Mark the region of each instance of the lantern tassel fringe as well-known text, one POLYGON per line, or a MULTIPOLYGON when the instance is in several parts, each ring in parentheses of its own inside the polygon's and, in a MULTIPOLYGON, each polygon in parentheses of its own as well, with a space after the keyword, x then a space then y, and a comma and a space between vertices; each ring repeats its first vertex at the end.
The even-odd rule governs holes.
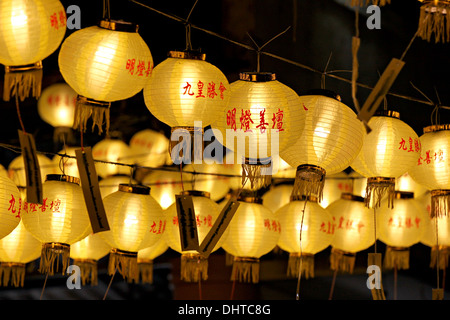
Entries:
POLYGON ((356 6, 360 7, 369 5, 370 4, 374 5, 383 6, 387 4, 390 4, 390 0, 351 0, 351 6, 356 6))
POLYGON ((137 260, 137 253, 121 252, 123 251, 115 250, 113 249, 110 253, 109 257, 108 270, 108 274, 113 275, 117 270, 122 276, 125 279, 130 283, 133 282, 138 283, 139 277, 139 270, 137 260))
POLYGON ((338 270, 352 274, 354 270, 356 255, 351 253, 344 252, 340 250, 336 250, 334 247, 331 251, 330 258, 330 266, 331 270, 338 270))
POLYGON ((399 270, 405 270, 409 269, 409 263, 410 253, 408 248, 395 248, 388 246, 386 250, 384 261, 384 268, 388 269, 392 269, 396 267, 399 270))
POLYGON ((32 70, 23 71, 17 72, 5 72, 4 82, 3 99, 5 101, 10 101, 11 96, 18 95, 19 99, 23 101, 30 96, 31 91, 31 96, 37 99, 39 98, 41 93, 42 85, 43 69, 34 69, 32 70))
POLYGON ((58 272, 59 266, 59 258, 61 258, 62 266, 62 274, 64 275, 68 265, 70 261, 70 247, 71 246, 57 243, 45 243, 42 248, 40 261, 39 272, 44 274, 47 273, 50 275, 54 275, 55 271, 58 272), (56 263, 56 270, 55 267, 55 261, 56 263))
POLYGON ((146 283, 151 284, 153 283, 153 262, 151 261, 148 261, 144 262, 138 262, 140 278, 141 278, 142 283, 146 283))
POLYGON ((244 184, 247 179, 249 180, 251 189, 253 190, 257 190, 267 186, 271 184, 272 175, 268 173, 270 169, 270 165, 252 164, 242 163, 242 184, 244 184))
POLYGON ((91 130, 93 131, 97 125, 99 135, 103 133, 103 126, 104 122, 106 123, 105 127, 105 131, 108 136, 110 124, 110 107, 98 106, 87 103, 82 102, 84 101, 77 100, 74 116, 73 129, 77 129, 82 132, 86 131, 88 119, 92 118, 92 126, 91 130))
POLYGON ((304 165, 306 166, 299 166, 297 169, 296 175, 292 192, 291 196, 294 197, 301 198, 304 196, 316 196, 319 202, 323 199, 323 191, 325 184, 325 171, 319 167, 304 165))
POLYGON ((232 268, 231 281, 235 281, 247 283, 259 283, 259 278, 260 266, 259 259, 255 258, 245 258, 235 257, 232 268))
POLYGON ((11 279, 11 285, 15 287, 23 287, 24 285, 25 271, 25 264, 11 263, 1 263, 0 268, 0 280, 4 279, 2 280, 2 286, 6 287, 9 283, 11 279))
POLYGON ((394 208, 395 188, 395 183, 387 182, 372 182, 369 178, 368 180, 366 190, 365 203, 366 207, 371 208, 378 208, 381 206, 381 202, 387 193, 388 208, 394 208))
MULTIPOLYGON (((445 248, 441 247, 439 249, 439 269, 443 270, 447 268, 450 255, 450 248, 444 247, 445 248)), ((436 246, 431 249, 430 262, 430 268, 434 268, 436 267, 436 263, 438 252, 438 250, 436 246)))
POLYGON ((206 281, 208 278, 208 260, 202 257, 198 254, 190 255, 192 254, 182 254, 181 258, 181 262, 180 279, 187 282, 199 282, 200 279, 206 281))
POLYGON ((288 277, 297 278, 299 275, 299 271, 305 279, 314 278, 314 256, 305 254, 302 256, 298 253, 290 253, 288 260, 287 275, 288 277), (300 268, 300 261, 301 263, 301 271, 300 268))
POLYGON ((441 194, 434 196, 432 193, 431 202, 431 206, 430 217, 433 218, 435 217, 440 218, 446 217, 448 216, 448 212, 450 208, 450 193, 447 192, 447 194, 441 194))
POLYGON ((80 267, 82 285, 84 286, 88 283, 90 283, 92 287, 98 285, 98 275, 97 262, 93 260, 82 260, 74 259, 74 265, 76 265, 80 267))
POLYGON ((431 42, 431 38, 434 33, 435 39, 435 43, 441 42, 445 43, 450 41, 450 23, 449 19, 450 9, 450 5, 441 3, 435 4, 434 2, 430 2, 421 6, 419 20, 419 24, 417 32, 419 37, 426 41, 431 42))

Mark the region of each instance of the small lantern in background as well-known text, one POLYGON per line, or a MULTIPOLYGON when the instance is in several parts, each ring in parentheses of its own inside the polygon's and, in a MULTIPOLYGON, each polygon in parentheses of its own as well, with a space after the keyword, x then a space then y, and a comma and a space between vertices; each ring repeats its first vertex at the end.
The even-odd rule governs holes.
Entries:
POLYGON ((262 195, 263 205, 269 209, 273 212, 276 212, 280 208, 290 202, 293 186, 288 184, 281 184, 272 187, 272 188, 262 195))
POLYGON ((92 118, 92 132, 97 125, 99 135, 103 132, 103 126, 106 121, 106 132, 109 132, 109 114, 111 102, 127 99, 133 96, 142 90, 146 81, 150 78, 153 68, 153 59, 149 48, 138 32, 138 26, 130 22, 107 20, 101 20, 98 25, 77 30, 65 39, 61 46, 58 59, 60 71, 64 79, 78 93, 73 128, 78 129, 82 132, 86 130, 88 118, 92 118))
POLYGON ((428 189, 424 186, 416 182, 411 176, 408 172, 401 176, 396 179, 396 183, 395 190, 399 191, 414 192, 414 196, 415 198, 419 198, 421 197, 428 192, 428 189))
POLYGON ((98 275, 97 264, 99 260, 107 255, 111 249, 111 248, 100 235, 99 233, 90 233, 89 235, 71 245, 70 250, 70 257, 73 261, 73 264, 80 267, 82 285, 89 283, 93 286, 98 285, 98 275))
POLYGON ((119 190, 105 197, 103 201, 108 221, 110 225, 110 230, 99 233, 101 237, 112 247, 109 257, 108 273, 113 276, 117 270, 128 282, 133 282, 137 283, 139 275, 137 261, 138 251, 151 246, 158 242, 162 237, 165 231, 166 225, 166 219, 161 208, 157 202, 150 194, 150 188, 145 186, 138 185, 120 184, 119 190))
POLYGON ((105 178, 104 178, 99 181, 99 185, 100 191, 102 198, 104 198, 110 194, 115 192, 119 190, 120 183, 121 184, 136 184, 137 182, 129 176, 125 175, 119 175, 121 174, 117 175, 109 176, 105 178))
POLYGON ((59 0, 35 0, 31 1, 17 0, 4 0, 0 8, 0 63, 5 65, 5 77, 3 93, 3 99, 9 102, 11 95, 16 96, 22 101, 31 95, 38 99, 41 93, 42 71, 42 61, 54 52, 59 46, 64 37, 66 30, 66 11, 59 0))
POLYGON ((261 198, 244 196, 242 193, 238 200, 240 204, 233 217, 227 229, 229 233, 221 247, 230 255, 234 257, 231 276, 231 281, 236 281, 250 283, 258 283, 260 271, 260 258, 274 249, 280 236, 281 229, 278 216, 263 205, 261 198))
POLYGON ((344 171, 334 174, 326 176, 325 181, 322 200, 319 204, 326 209, 331 203, 340 199, 343 193, 351 193, 353 190, 353 186, 352 179, 350 179, 348 174, 344 171))
POLYGON ((31 262, 39 258, 40 256, 42 244, 33 236, 25 228, 22 221, 21 221, 14 230, 6 236, 0 240, 0 280, 3 286, 7 286, 10 282, 13 287, 23 287, 26 270, 25 268, 27 263, 31 262))
MULTIPOLYGON (((26 176, 24 160, 22 154, 12 160, 8 166, 8 175, 11 180, 20 188, 26 188, 27 185, 26 180, 26 176)), ((40 171, 41 177, 42 182, 44 182, 48 174, 53 174, 57 173, 57 166, 49 158, 42 154, 38 153, 37 157, 39 164, 40 171)))
POLYGON ((367 206, 375 208, 379 207, 384 196, 387 196, 387 206, 392 207, 394 203, 395 187, 395 179, 409 171, 415 165, 419 157, 421 148, 420 141, 414 130, 407 124, 400 119, 400 113, 393 111, 384 110, 378 112, 369 120, 368 125, 371 129, 371 132, 365 135, 363 147, 358 155, 351 165, 354 170, 367 178, 366 191, 365 198, 367 206))
POLYGON ((278 210, 274 215, 280 220, 281 232, 277 245, 283 250, 289 253, 287 273, 287 277, 298 277, 303 274, 306 278, 314 277, 314 255, 331 245, 334 235, 336 224, 333 220, 329 212, 318 204, 318 199, 313 196, 299 198, 293 195, 290 202, 278 210))
POLYGON ((448 15, 450 11, 450 4, 448 0, 419 0, 422 4, 420 8, 420 13, 417 33, 419 37, 431 43, 432 37, 434 37, 435 43, 441 42, 446 43, 450 41, 450 26, 448 20, 448 15))
POLYGON ((18 188, 14 182, 10 179, 8 177, 0 176, 0 218, 2 222, 0 226, 0 239, 4 238, 16 228, 21 220, 21 213, 23 200, 20 193, 18 188))
POLYGON ((140 278, 142 283, 153 283, 153 264, 155 259, 167 251, 169 247, 163 236, 156 244, 149 247, 142 249, 138 251, 138 265, 140 278))
POLYGON ((340 101, 340 96, 327 90, 313 90, 304 95, 300 96, 300 111, 305 113, 304 127, 302 135, 297 139, 292 141, 286 149, 280 152, 281 157, 292 167, 297 168, 294 186, 293 195, 300 196, 307 196, 312 195, 318 198, 319 204, 322 200, 326 175, 336 174, 346 169, 355 158, 363 145, 364 127, 362 123, 357 117, 354 111, 340 101))
POLYGON ((25 228, 35 237, 42 242, 41 256, 39 270, 42 273, 54 274, 55 262, 59 262, 59 257, 61 257, 62 263, 62 275, 66 272, 70 257, 70 245, 82 239, 88 235, 91 230, 90 221, 86 206, 82 189, 78 178, 65 175, 52 174, 47 176, 46 180, 43 184, 43 204, 24 203, 22 214, 22 218, 25 228))
POLYGON ((122 140, 115 138, 105 138, 96 143, 92 148, 92 155, 95 162, 96 172, 99 177, 104 178, 119 174, 126 175, 130 175, 131 171, 131 167, 123 164, 132 164, 132 159, 129 146, 122 140))
POLYGON ((74 120, 74 114, 77 94, 70 86, 65 83, 55 83, 44 89, 38 101, 38 113, 42 120, 54 127, 54 142, 63 142, 71 145, 74 141, 72 131, 72 127, 74 120))
MULTIPOLYGON (((168 224, 165 235, 165 239, 170 248, 177 252, 181 253, 181 269, 180 280, 188 282, 197 282, 208 279, 208 259, 204 257, 194 250, 183 251, 181 246, 180 229, 180 224, 178 218, 177 207, 176 202, 166 209, 165 213, 167 218, 168 224)), ((211 229, 219 215, 218 205, 210 198, 210 193, 196 190, 187 190, 180 193, 180 195, 192 196, 199 244, 201 243, 211 229)), ((228 234, 224 233, 212 251, 218 250, 228 234)))
POLYGON ((231 163, 230 158, 237 157, 238 163, 242 165, 242 181, 247 178, 251 189, 258 189, 270 184, 273 168, 278 169, 280 152, 287 147, 289 143, 299 137, 304 126, 304 111, 301 107, 297 93, 289 87, 276 79, 275 73, 245 72, 240 74, 240 79, 230 84, 231 94, 229 103, 220 116, 211 126, 218 141, 235 154, 229 157, 227 152, 227 163, 231 163))
POLYGON ((58 154, 53 157, 52 162, 56 172, 55 173, 63 174, 79 178, 80 176, 77 163, 76 154, 76 150, 81 148, 79 147, 66 147, 58 152, 58 154))

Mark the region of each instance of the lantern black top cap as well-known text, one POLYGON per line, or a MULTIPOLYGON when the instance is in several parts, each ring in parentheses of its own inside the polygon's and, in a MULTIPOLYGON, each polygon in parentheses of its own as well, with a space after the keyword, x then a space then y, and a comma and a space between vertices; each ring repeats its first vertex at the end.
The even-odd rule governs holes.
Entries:
POLYGON ((425 133, 434 132, 445 130, 450 130, 450 124, 441 124, 437 125, 433 125, 429 126, 423 128, 423 132, 425 133))
POLYGON ((80 184, 80 180, 78 177, 70 176, 62 174, 50 174, 46 175, 46 181, 57 181, 68 182, 73 183, 78 185, 80 184))
POLYGON ((205 61, 206 57, 206 54, 199 51, 195 51, 189 50, 191 51, 169 51, 168 53, 168 57, 171 58, 187 59, 200 60, 205 61))
POLYGON ((272 81, 276 80, 276 74, 271 72, 243 72, 239 74, 239 79, 244 81, 257 82, 265 82, 272 81))
POLYGON ((305 94, 302 95, 319 95, 331 98, 341 102, 341 96, 335 92, 331 90, 323 89, 310 89, 312 90, 308 90, 305 94))
POLYGON ((150 187, 142 185, 132 184, 119 184, 119 188, 118 189, 119 191, 131 193, 136 194, 149 195, 150 193, 150 187))
POLYGON ((101 20, 98 25, 101 29, 102 28, 114 31, 120 31, 124 32, 137 33, 139 28, 139 26, 138 25, 133 23, 120 20, 101 20))
POLYGON ((400 119, 400 113, 397 111, 390 110, 386 110, 382 109, 384 110, 377 110, 374 115, 377 116, 381 116, 390 117, 398 119, 400 119))

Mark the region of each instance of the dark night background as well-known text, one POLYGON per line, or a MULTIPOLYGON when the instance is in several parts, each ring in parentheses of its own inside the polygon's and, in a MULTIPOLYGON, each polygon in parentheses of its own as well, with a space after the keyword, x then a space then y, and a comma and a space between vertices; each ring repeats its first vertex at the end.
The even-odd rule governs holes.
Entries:
MULTIPOLYGON (((344 4, 345 0, 200 0, 192 13, 191 21, 193 25, 215 32, 225 37, 253 47, 249 34, 260 46, 290 26, 289 30, 264 48, 268 52, 323 72, 331 54, 327 71, 350 80, 352 67, 351 42, 355 32, 355 13, 344 4)), ((381 30, 369 30, 366 26, 367 16, 363 9, 358 16, 361 45, 358 56, 360 65, 358 82, 373 87, 390 60, 401 56, 417 29, 420 2, 392 0, 390 5, 381 8, 381 30)), ((450 65, 450 44, 430 43, 417 38, 405 56, 405 65, 390 92, 427 101, 412 85, 418 88, 434 102, 438 103, 437 92, 443 107, 450 105, 449 77, 450 65)), ((130 1, 122 0, 111 0, 111 18, 134 22, 140 25, 139 32, 150 48, 156 66, 165 59, 169 50, 185 50, 185 26, 130 1)), ((128 284, 116 275, 107 299, 198 299, 198 284, 181 283, 179 279, 179 255, 169 251, 155 261, 155 281, 152 285, 128 284)), ((256 70, 256 53, 193 28, 192 33, 192 45, 206 54, 206 60, 219 68, 227 77, 230 83, 238 79, 239 72, 256 70)), ((282 253, 272 253, 262 258, 260 283, 256 285, 236 284, 234 299, 295 299, 296 280, 285 278, 287 255, 282 253)), ((420 244, 411 247, 410 270, 399 270, 397 282, 398 299, 431 300, 431 288, 436 288, 436 270, 429 268, 430 249, 420 244)), ((130 99, 111 103, 111 132, 117 131, 127 144, 133 134, 147 128, 170 134, 170 129, 152 116, 146 107, 141 92, 130 99)), ((292 88, 299 94, 321 86, 321 75, 265 55, 261 56, 261 71, 276 72, 278 80, 292 88)), ((65 286, 66 276, 55 276, 48 279, 43 299, 101 299, 111 278, 106 273, 107 259, 99 262, 99 286, 70 291, 65 286)), ((371 300, 371 293, 365 286, 366 278, 367 252, 374 250, 370 248, 365 252, 358 253, 354 275, 338 274, 333 297, 337 300, 371 300)), ((28 99, 19 104, 25 128, 34 135, 38 151, 58 152, 62 147, 53 143, 53 128, 41 120, 38 114, 35 99, 28 99)), ((202 297, 208 299, 229 299, 232 284, 229 278, 231 267, 225 266, 225 252, 220 251, 210 259, 209 279, 202 284, 202 297)), ((387 107, 400 112, 401 119, 410 125, 420 137, 423 127, 431 124, 431 116, 434 106, 389 94, 387 98, 387 107)), ((332 276, 328 261, 330 249, 316 255, 316 275, 314 279, 302 280, 302 298, 309 300, 328 300, 332 276)), ((2 102, 0 106, 2 113, 0 119, 0 143, 19 146, 17 131, 20 127, 14 102, 2 102)), ((34 272, 32 263, 23 289, 7 288, 0 289, 0 299, 39 299, 44 277, 34 272)), ((102 1, 62 0, 64 7, 75 4, 81 8, 81 28, 96 24, 102 17, 102 1)), ((146 5, 178 17, 186 18, 195 0, 140 0, 146 5)), ((52 84, 63 80, 58 68, 58 50, 43 61, 44 67, 43 89, 52 84)), ((350 84, 330 77, 326 77, 326 88, 339 93, 344 103, 353 108, 350 84)), ((387 299, 392 299, 394 276, 391 271, 382 275, 387 299)), ((17 153, 0 147, 0 163, 6 168, 17 153)), ((84 146, 93 145, 104 137, 94 133, 84 134, 84 146)), ((358 99, 361 106, 371 91, 367 88, 358 87, 358 99)), ((450 123, 450 110, 441 107, 440 116, 442 123, 450 123)), ((66 37, 76 30, 67 30, 66 37)), ((377 248, 384 249, 381 242, 377 248)))

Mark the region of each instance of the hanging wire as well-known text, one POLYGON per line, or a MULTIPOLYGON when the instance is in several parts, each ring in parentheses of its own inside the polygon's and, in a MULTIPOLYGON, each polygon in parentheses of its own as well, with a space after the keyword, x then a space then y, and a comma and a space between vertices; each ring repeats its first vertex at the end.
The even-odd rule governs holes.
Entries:
POLYGON ((110 0, 103 0, 103 20, 107 20, 109 21, 111 20, 110 9, 110 0))
POLYGON ((308 195, 305 199, 305 201, 304 206, 302 211, 302 215, 299 233, 299 239, 300 253, 299 272, 297 281, 296 294, 296 300, 300 300, 300 285, 302 270, 303 251, 302 248, 302 237, 303 223, 306 207, 308 200, 308 195))

